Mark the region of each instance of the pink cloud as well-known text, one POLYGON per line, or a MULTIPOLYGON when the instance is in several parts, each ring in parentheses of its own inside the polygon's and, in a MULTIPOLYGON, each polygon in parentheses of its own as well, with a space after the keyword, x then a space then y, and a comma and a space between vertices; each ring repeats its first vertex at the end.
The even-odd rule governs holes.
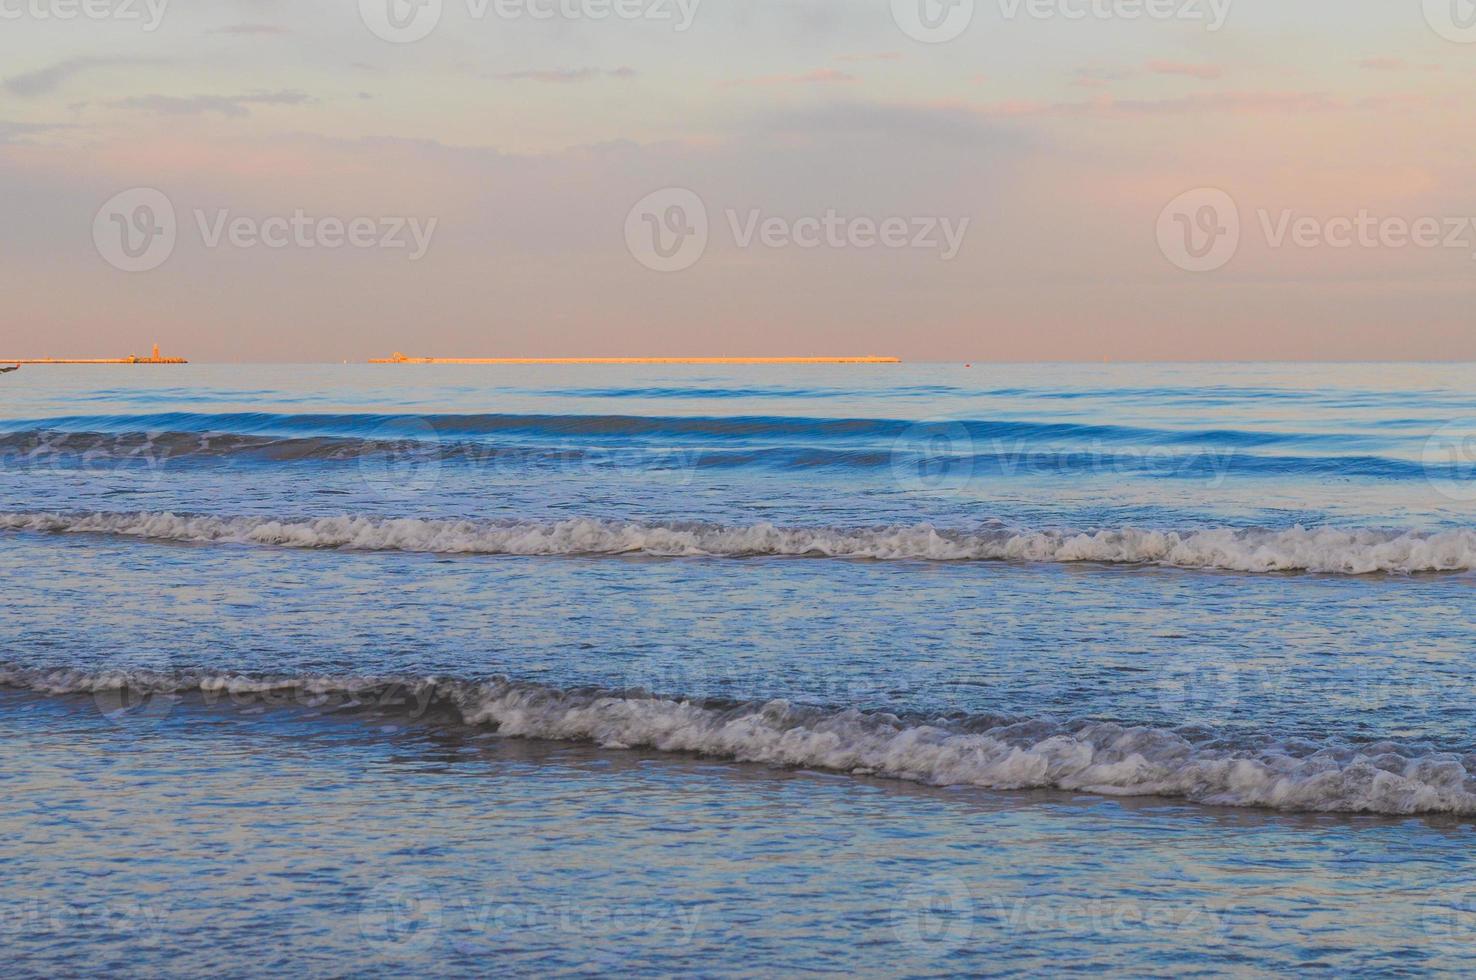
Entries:
POLYGON ((1436 97, 1418 93, 1394 93, 1392 94, 1368 97, 1359 101, 1359 108, 1377 111, 1405 111, 1437 106, 1444 104, 1458 111, 1461 107, 1460 98, 1436 97))
POLYGON ((227 97, 208 95, 186 97, 156 94, 130 97, 108 103, 112 107, 150 112, 162 115, 193 115, 216 113, 228 117, 244 117, 250 115, 249 105, 297 106, 311 103, 315 99, 302 92, 288 90, 279 92, 262 92, 227 97))
POLYGON ((1129 80, 1134 77, 1134 72, 1128 70, 1093 67, 1083 67, 1074 70, 1071 84, 1075 87, 1098 89, 1106 88, 1112 83, 1129 80))
POLYGON ((1169 61, 1156 60, 1148 63, 1147 69, 1156 74, 1177 75, 1186 76, 1204 80, 1213 80, 1221 78, 1224 73, 1223 67, 1211 64, 1194 64, 1169 61))
POLYGON ((1213 113, 1256 114, 1306 113, 1340 111, 1349 108, 1349 103, 1321 93, 1295 92, 1232 92, 1195 95, 1177 98, 1153 100, 1135 99, 1117 99, 1105 94, 1085 102, 1067 102, 1007 101, 973 107, 976 113, 993 116, 1049 115, 1070 116, 1130 116, 1213 113))
POLYGON ((211 33, 244 36, 264 36, 285 35, 290 33, 288 29, 277 25, 250 23, 241 23, 220 28, 210 32, 211 33))
POLYGON ((571 83, 588 81, 604 77, 627 79, 635 76, 636 72, 628 67, 610 69, 586 68, 573 69, 527 70, 495 74, 493 78, 504 81, 533 81, 547 83, 571 83))
POLYGON ((754 78, 731 80, 721 83, 725 87, 800 84, 829 83, 850 83, 858 80, 856 76, 834 69, 816 69, 805 74, 763 76, 754 78))

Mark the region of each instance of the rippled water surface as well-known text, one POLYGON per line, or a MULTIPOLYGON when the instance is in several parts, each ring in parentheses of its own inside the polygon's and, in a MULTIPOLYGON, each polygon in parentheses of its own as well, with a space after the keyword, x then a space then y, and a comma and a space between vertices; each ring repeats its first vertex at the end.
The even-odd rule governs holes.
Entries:
POLYGON ((1469 825, 1476 811, 1472 628, 1476 605, 1476 377, 1468 365, 885 366, 805 368, 29 367, 0 380, 0 710, 11 945, 40 968, 196 972, 233 950, 268 968, 341 975, 349 957, 371 969, 723 972, 832 969, 884 975, 1113 966, 1133 973, 1318 968, 1398 972, 1458 967, 1476 935, 1469 825))

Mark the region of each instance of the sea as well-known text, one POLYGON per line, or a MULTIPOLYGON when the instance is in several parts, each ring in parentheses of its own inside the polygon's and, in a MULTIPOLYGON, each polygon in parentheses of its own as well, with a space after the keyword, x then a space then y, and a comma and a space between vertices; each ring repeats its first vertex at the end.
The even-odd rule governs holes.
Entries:
POLYGON ((0 379, 0 942, 18 975, 684 975, 1020 976, 1062 972, 1176 976, 1299 972, 1405 976, 1468 971, 1476 950, 1476 520, 1476 368, 1459 364, 956 364, 784 366, 30 366, 0 379))

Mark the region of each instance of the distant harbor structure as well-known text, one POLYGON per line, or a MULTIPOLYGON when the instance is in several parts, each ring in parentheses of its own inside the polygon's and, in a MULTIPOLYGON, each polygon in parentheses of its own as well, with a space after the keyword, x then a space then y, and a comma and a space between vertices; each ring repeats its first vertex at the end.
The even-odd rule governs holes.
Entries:
POLYGON ((155 344, 152 348, 152 354, 146 358, 131 354, 124 358, 96 359, 43 358, 27 359, 8 359, 0 358, 0 364, 37 365, 180 365, 189 363, 185 358, 161 357, 159 345, 155 344))
POLYGON ((411 357, 396 351, 388 358, 370 360, 371 364, 456 365, 800 365, 823 364, 901 364, 900 358, 884 356, 777 357, 693 357, 671 356, 634 357, 513 358, 463 358, 411 357))

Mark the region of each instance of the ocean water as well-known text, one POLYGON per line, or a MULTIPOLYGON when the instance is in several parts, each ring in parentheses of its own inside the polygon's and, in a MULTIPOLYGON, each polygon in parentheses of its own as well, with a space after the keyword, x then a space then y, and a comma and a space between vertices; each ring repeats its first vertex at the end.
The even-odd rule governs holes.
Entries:
POLYGON ((11 961, 24 972, 397 974, 837 972, 919 976, 1074 969, 1149 974, 1340 970, 1403 974, 1462 970, 1476 948, 1476 729, 1471 696, 1476 677, 1476 376, 1469 365, 1342 365, 631 367, 219 366, 25 369, 0 380, 0 854, 7 870, 0 920, 11 961))

